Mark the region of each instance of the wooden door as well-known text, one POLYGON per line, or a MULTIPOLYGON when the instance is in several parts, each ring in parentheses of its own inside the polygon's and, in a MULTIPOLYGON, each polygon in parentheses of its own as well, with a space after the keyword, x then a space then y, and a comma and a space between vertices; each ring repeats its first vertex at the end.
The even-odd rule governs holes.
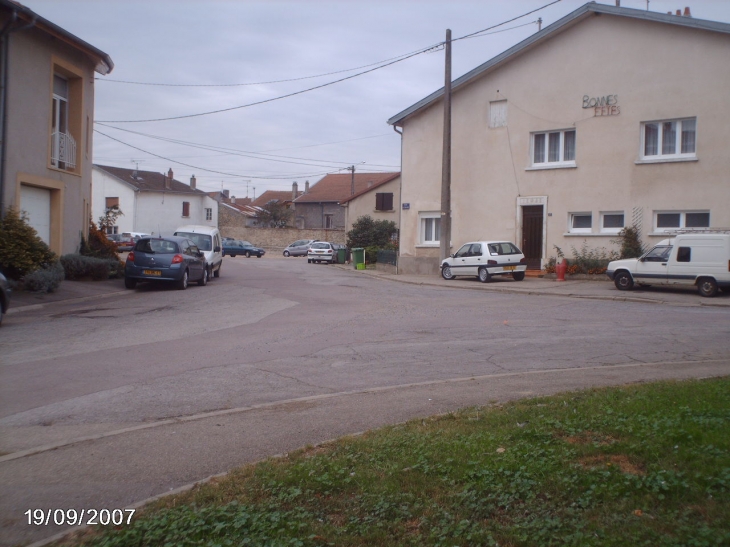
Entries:
POLYGON ((521 249, 526 258, 528 270, 540 270, 541 264, 543 241, 543 205, 535 206, 522 206, 522 242, 521 249))

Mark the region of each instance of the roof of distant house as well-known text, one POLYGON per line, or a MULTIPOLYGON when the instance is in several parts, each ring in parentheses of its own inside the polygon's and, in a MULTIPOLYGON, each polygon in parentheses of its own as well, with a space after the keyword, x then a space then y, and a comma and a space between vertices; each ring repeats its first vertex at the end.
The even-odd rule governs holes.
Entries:
POLYGON ((0 0, 0 9, 4 9, 16 14, 17 18, 17 26, 31 25, 48 34, 74 46, 88 55, 93 58, 96 63, 95 67, 95 71, 103 75, 109 74, 114 69, 114 64, 109 55, 34 12, 25 6, 14 0, 0 0))
POLYGON ((327 175, 310 187, 309 191, 296 199, 295 203, 341 202, 392 180, 400 176, 400 172, 391 172, 387 173, 355 173, 355 193, 352 193, 352 173, 327 175))
MULTIPOLYGON (((267 190, 252 202, 253 205, 261 207, 267 204, 272 201, 287 203, 292 201, 292 191, 279 191, 267 190)), ((302 195, 302 191, 298 191, 298 195, 302 195)))
POLYGON ((340 200, 339 204, 343 204, 355 199, 365 194, 377 189, 387 183, 392 181, 398 177, 401 173, 397 173, 395 177, 384 179, 377 183, 373 183, 371 186, 367 187, 344 199, 340 200))
POLYGON ((191 188, 188 184, 172 179, 170 188, 166 188, 166 183, 167 175, 162 173, 99 165, 94 164, 95 167, 136 188, 141 191, 164 192, 170 192, 206 195, 206 193, 198 189, 191 188))
MULTIPOLYGON (((485 74, 490 72, 545 41, 590 17, 606 14, 639 20, 680 26, 723 33, 730 33, 730 24, 693 18, 688 12, 687 15, 658 13, 649 11, 608 5, 589 2, 507 50, 456 79, 452 83, 452 93, 485 74)), ((444 93, 443 87, 425 98, 390 118, 387 123, 397 126, 402 124, 406 118, 441 99, 444 93)))

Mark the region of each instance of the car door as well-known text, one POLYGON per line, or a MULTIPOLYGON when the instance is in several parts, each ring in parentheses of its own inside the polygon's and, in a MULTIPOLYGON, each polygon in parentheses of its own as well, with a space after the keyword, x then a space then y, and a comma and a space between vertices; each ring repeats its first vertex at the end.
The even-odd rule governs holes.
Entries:
POLYGON ((657 245, 637 261, 635 270, 632 274, 635 280, 640 283, 647 284, 655 284, 662 285, 668 283, 668 260, 672 250, 672 245, 657 245))
POLYGON ((471 243, 466 243, 453 255, 452 264, 452 270, 454 275, 462 276, 465 275, 476 275, 476 270, 469 261, 471 254, 471 243))
POLYGON ((468 255, 465 258, 465 264, 464 275, 473 275, 477 276, 479 269, 485 262, 482 251, 483 247, 481 243, 471 243, 468 255))
POLYGON ((205 265, 205 261, 204 256, 198 256, 202 253, 197 246, 190 240, 187 240, 183 245, 183 252, 184 258, 188 265, 189 273, 189 278, 192 280, 197 280, 202 278, 205 265))

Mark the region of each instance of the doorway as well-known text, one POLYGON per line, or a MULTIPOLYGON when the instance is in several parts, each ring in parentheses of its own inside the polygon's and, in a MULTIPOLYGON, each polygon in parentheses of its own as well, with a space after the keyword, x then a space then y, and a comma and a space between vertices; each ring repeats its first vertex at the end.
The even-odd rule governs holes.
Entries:
POLYGON ((528 270, 540 270, 542 255, 544 210, 542 205, 531 205, 529 206, 522 206, 522 251, 525 256, 528 270))

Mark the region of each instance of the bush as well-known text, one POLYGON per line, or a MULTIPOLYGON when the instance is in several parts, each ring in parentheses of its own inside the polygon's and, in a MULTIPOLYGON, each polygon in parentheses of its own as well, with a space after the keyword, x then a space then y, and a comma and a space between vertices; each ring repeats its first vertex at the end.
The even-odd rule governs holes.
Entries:
POLYGON ((645 252, 645 248, 639 237, 639 229, 635 226, 623 228, 619 233, 619 239, 615 240, 612 240, 612 243, 620 245, 619 255, 621 259, 628 258, 638 258, 645 252))
POLYGON ((567 273, 572 274, 576 273, 593 274, 601 274, 606 272, 608 263, 619 258, 617 251, 608 251, 604 248, 594 249, 589 249, 585 240, 579 251, 572 247, 573 258, 570 262, 567 273))
POLYGON ((380 220, 374 220, 368 215, 359 217, 354 223, 351 230, 347 232, 347 247, 352 248, 363 247, 361 248, 374 247, 377 249, 397 249, 394 238, 397 234, 397 228, 394 221, 380 220))
POLYGON ((50 293, 55 291, 64 279, 64 268, 58 260, 53 263, 26 275, 23 279, 23 290, 31 292, 37 292, 50 293))
POLYGON ((50 267, 57 259, 55 254, 50 250, 48 246, 38 235, 35 229, 27 223, 26 216, 11 208, 6 210, 5 216, 0 223, 0 266, 4 274, 9 278, 17 281, 30 273, 45 267, 50 267))
POLYGON ((89 231, 89 237, 87 241, 82 238, 80 253, 81 255, 103 259, 114 259, 119 262, 119 258, 116 243, 108 239, 104 231, 99 229, 94 222, 90 222, 89 231))
POLYGON ((120 276, 122 272, 122 264, 116 259, 104 259, 81 255, 82 254, 68 254, 62 256, 60 261, 64 271, 66 279, 73 280, 86 279, 99 280, 103 280, 120 276))

